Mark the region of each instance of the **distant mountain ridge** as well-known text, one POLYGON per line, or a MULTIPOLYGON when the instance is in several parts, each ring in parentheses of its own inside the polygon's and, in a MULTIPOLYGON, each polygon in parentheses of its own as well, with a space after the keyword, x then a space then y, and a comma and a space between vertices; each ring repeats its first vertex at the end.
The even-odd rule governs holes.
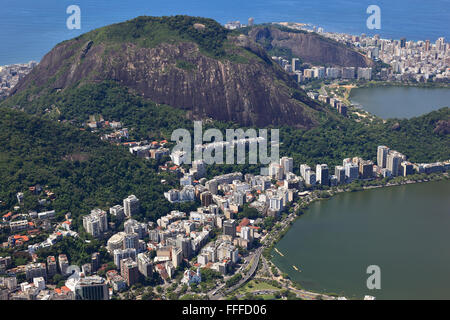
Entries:
POLYGON ((261 45, 267 50, 274 48, 288 49, 296 56, 302 59, 303 62, 320 65, 325 65, 347 67, 370 67, 374 66, 374 61, 360 53, 337 42, 314 33, 303 32, 274 25, 265 25, 263 26, 256 26, 248 31, 248 34, 251 39, 261 45))
POLYGON ((170 17, 141 17, 95 30, 59 44, 46 55, 37 67, 14 88, 13 97, 25 97, 26 101, 31 101, 37 97, 56 90, 67 90, 87 82, 97 83, 111 80, 129 88, 137 94, 155 102, 186 110, 192 118, 210 117, 216 120, 232 121, 245 125, 265 126, 269 125, 282 124, 308 129, 318 125, 320 117, 331 112, 319 104, 309 99, 290 76, 271 60, 264 49, 247 36, 229 31, 213 20, 203 18, 182 16, 170 17))

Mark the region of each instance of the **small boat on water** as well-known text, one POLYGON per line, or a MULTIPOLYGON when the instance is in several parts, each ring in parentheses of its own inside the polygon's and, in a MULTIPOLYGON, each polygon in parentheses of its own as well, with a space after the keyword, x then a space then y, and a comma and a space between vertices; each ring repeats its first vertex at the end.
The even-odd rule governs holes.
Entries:
POLYGON ((293 270, 295 270, 299 272, 301 272, 301 270, 300 270, 294 265, 291 266, 295 269, 293 270))

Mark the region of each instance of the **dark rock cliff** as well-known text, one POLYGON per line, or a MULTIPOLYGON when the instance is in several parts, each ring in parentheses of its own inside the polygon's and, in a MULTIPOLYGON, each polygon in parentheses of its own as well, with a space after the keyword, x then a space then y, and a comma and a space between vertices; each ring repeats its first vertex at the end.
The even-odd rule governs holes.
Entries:
MULTIPOLYGON (((227 55, 223 57, 215 57, 202 50, 195 41, 163 41, 153 46, 146 47, 127 41, 112 44, 104 41, 97 41, 95 37, 87 35, 59 44, 45 56, 37 67, 14 88, 13 94, 19 94, 33 87, 42 87, 42 91, 60 89, 64 90, 84 82, 97 82, 112 80, 155 102, 187 110, 194 118, 211 117, 217 120, 235 121, 243 125, 264 126, 274 124, 279 125, 283 124, 306 128, 314 127, 318 123, 319 113, 324 111, 320 105, 310 100, 291 78, 277 64, 273 63, 264 50, 247 36, 228 35, 224 46, 227 55)), ((198 28, 200 33, 205 28, 198 28)))
POLYGON ((262 44, 266 47, 268 46, 280 48, 289 49, 293 55, 300 57, 304 62, 322 65, 328 65, 348 67, 368 67, 373 66, 373 61, 360 53, 343 45, 314 33, 298 32, 290 32, 284 29, 282 30, 274 26, 259 26, 250 30, 249 35, 252 40, 262 44))

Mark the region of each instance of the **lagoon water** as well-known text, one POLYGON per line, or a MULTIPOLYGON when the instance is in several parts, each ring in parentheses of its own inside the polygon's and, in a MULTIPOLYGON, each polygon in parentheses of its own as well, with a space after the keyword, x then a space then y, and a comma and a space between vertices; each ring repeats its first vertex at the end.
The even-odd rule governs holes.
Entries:
POLYGON ((378 299, 450 299, 450 180, 436 182, 422 183, 340 194, 328 200, 313 203, 304 215, 297 220, 285 236, 275 247, 285 256, 273 251, 273 262, 294 279, 302 284, 304 288, 321 292, 342 294, 348 297, 361 298, 366 294, 374 296, 378 299), (369 276, 366 272, 369 265, 378 265, 381 270, 381 290, 367 290, 366 281, 369 276), (301 272, 295 270, 293 266, 297 267, 301 272))
POLYGON ((363 109, 371 113, 384 119, 391 118, 410 118, 422 115, 435 110, 445 107, 450 107, 450 88, 430 88, 393 86, 391 87, 378 87, 360 88, 352 89, 349 99, 352 103, 360 105, 363 109))

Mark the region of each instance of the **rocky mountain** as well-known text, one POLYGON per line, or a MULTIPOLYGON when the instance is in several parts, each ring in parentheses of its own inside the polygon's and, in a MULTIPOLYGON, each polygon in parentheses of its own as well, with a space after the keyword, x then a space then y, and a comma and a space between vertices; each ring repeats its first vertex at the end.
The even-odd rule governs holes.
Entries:
POLYGON ((310 33, 273 25, 265 25, 263 26, 257 26, 248 31, 249 37, 254 41, 262 45, 265 49, 269 50, 273 48, 288 50, 295 56, 301 58, 303 62, 314 64, 347 67, 370 67, 374 65, 373 61, 360 53, 337 42, 314 33, 310 33))
POLYGON ((319 118, 326 110, 316 103, 310 100, 289 75, 270 59, 265 50, 248 36, 229 31, 213 20, 209 19, 184 16, 170 17, 141 17, 128 21, 98 29, 59 44, 46 55, 37 67, 14 88, 12 102, 15 96, 25 98, 29 102, 49 92, 66 91, 85 83, 98 83, 104 81, 112 81, 129 88, 135 93, 157 103, 168 105, 186 110, 192 118, 209 117, 217 120, 234 121, 244 125, 266 126, 273 124, 284 124, 302 128, 310 128, 316 126, 319 118))

